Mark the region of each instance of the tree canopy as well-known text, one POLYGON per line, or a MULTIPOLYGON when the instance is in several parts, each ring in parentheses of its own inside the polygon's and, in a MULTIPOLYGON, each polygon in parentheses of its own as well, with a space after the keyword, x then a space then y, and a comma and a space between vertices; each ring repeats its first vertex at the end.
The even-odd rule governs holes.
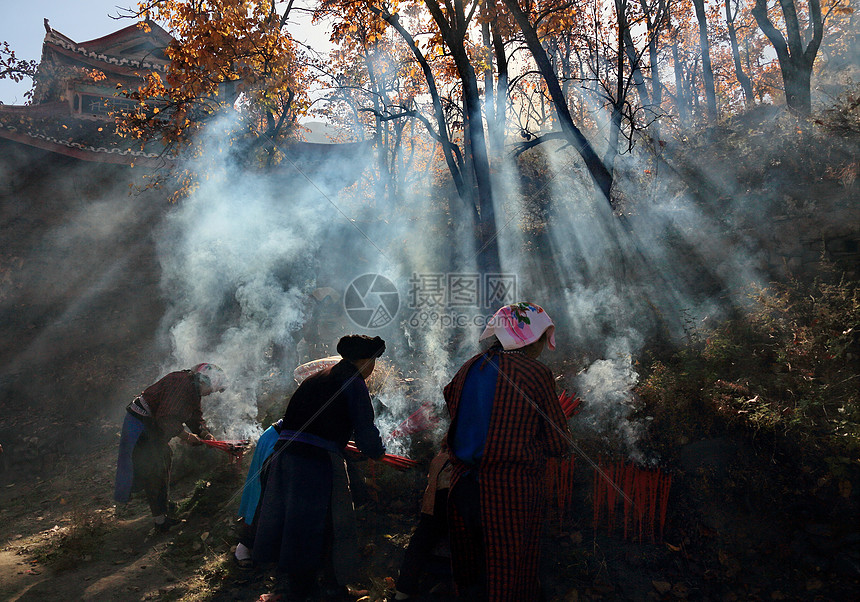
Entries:
MULTIPOLYGON (((371 140, 378 150, 375 192, 396 200, 419 164, 438 170, 438 179, 449 182, 461 207, 475 222, 481 247, 493 246, 493 176, 507 156, 551 140, 562 140, 579 154, 599 194, 613 205, 617 158, 639 151, 659 156, 661 143, 696 123, 714 123, 760 105, 783 104, 801 116, 811 112, 816 97, 833 97, 860 69, 855 13, 847 0, 615 0, 611 2, 552 0, 315 0, 300 6, 293 0, 145 0, 129 13, 145 28, 157 21, 176 39, 166 51, 171 61, 167 74, 144 73, 139 87, 118 91, 136 104, 116 117, 119 134, 143 140, 161 138, 170 152, 195 152, 195 136, 201 125, 225 113, 235 118, 229 139, 240 140, 262 166, 277 163, 283 141, 302 137, 302 120, 323 119, 339 131, 341 140, 371 140), (293 36, 299 14, 313 17, 315 26, 331 28, 329 49, 305 49, 293 36)), ((32 77, 36 65, 19 60, 6 44, 0 50, 0 77, 32 77)))

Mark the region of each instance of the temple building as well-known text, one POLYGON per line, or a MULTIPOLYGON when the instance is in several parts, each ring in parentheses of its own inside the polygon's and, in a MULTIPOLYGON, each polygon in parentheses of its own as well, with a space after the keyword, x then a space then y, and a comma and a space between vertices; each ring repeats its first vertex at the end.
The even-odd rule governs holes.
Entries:
POLYGON ((164 73, 170 61, 164 51, 174 38, 154 22, 147 22, 147 27, 132 25, 100 38, 78 43, 52 28, 45 19, 46 33, 31 105, 24 106, 0 105, 0 138, 87 161, 127 164, 158 162, 161 150, 155 141, 142 148, 139 141, 124 139, 114 134, 114 120, 110 113, 133 104, 133 101, 117 96, 116 91, 119 87, 135 89, 143 82, 146 74, 154 71, 164 73))
MULTIPOLYGON (((134 24, 102 37, 84 42, 77 42, 50 27, 46 18, 45 25, 46 33, 31 104, 20 106, 0 104, 0 153, 22 151, 21 145, 90 162, 110 163, 130 166, 169 167, 170 157, 165 157, 159 140, 150 140, 141 148, 141 141, 116 135, 113 112, 133 106, 135 102, 117 94, 118 88, 135 89, 143 83, 148 72, 166 73, 170 60, 164 51, 173 41, 173 37, 153 21, 147 21, 144 26, 134 24)), ((326 165, 365 156, 372 143, 368 141, 334 144, 321 140, 327 136, 306 128, 308 134, 323 143, 295 140, 285 141, 283 148, 289 156, 281 167, 288 172, 298 171, 303 178, 315 172, 318 181, 324 180, 336 189, 351 185, 357 172, 326 169, 326 165)), ((222 98, 235 95, 234 86, 225 82, 219 94, 222 98)))

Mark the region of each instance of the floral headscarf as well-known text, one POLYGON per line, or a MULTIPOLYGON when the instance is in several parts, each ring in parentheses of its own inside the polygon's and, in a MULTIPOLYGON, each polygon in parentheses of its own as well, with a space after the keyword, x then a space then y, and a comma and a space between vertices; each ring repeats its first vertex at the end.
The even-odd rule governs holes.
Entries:
POLYGON ((554 324, 546 312, 539 306, 533 303, 523 302, 505 306, 499 309, 489 321, 479 340, 495 335, 501 343, 505 350, 519 349, 537 341, 545 331, 548 332, 547 346, 551 349, 555 349, 554 324))

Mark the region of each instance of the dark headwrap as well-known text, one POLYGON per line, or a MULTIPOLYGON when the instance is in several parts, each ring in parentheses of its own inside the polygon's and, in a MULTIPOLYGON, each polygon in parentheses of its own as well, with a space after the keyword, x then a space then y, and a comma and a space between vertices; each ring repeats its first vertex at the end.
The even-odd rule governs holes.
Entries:
POLYGON ((372 338, 365 335, 348 335, 341 338, 337 345, 337 352, 344 358, 353 361, 361 359, 375 358, 381 356, 385 350, 385 341, 378 336, 372 338))

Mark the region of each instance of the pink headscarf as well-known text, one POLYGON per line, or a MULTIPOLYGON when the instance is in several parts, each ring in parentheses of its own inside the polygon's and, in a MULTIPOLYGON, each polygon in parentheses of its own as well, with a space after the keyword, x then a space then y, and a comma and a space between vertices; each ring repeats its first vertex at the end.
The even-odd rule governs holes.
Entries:
POLYGON ((222 369, 216 365, 209 363, 202 363, 197 365, 193 368, 193 372, 198 373, 201 382, 209 386, 213 392, 223 392, 226 388, 228 384, 228 380, 226 375, 222 369))
POLYGON ((502 307, 493 315, 478 340, 482 340, 492 335, 496 336, 505 350, 519 349, 537 341, 546 330, 548 334, 547 345, 551 350, 555 349, 554 324, 546 312, 539 306, 533 303, 523 302, 502 307))

